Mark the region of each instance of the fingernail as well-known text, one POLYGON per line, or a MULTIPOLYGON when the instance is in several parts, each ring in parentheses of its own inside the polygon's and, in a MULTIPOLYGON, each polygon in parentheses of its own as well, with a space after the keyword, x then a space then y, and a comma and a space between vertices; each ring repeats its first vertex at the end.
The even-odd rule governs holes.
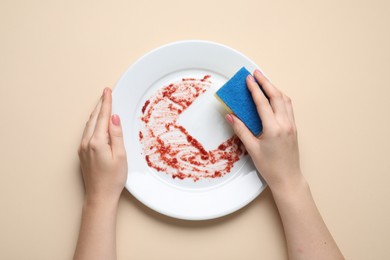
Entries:
POLYGON ((250 81, 254 81, 254 79, 252 75, 248 75, 248 78, 250 81))
POLYGON ((117 126, 120 126, 120 117, 118 115, 114 114, 115 115, 112 115, 111 119, 113 124, 117 126))
POLYGON ((261 71, 257 69, 254 71, 254 74, 256 74, 260 76, 263 75, 261 71))
POLYGON ((103 95, 107 94, 110 89, 107 87, 105 89, 104 87, 103 95))
POLYGON ((229 114, 228 113, 225 117, 225 118, 232 126, 233 122, 233 117, 229 114))

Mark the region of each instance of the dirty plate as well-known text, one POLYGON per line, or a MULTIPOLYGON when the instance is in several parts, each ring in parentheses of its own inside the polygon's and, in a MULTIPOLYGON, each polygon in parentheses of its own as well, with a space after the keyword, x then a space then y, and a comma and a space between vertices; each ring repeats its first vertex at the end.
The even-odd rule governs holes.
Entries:
POLYGON ((202 78, 206 75, 211 75, 212 87, 198 97, 178 118, 177 123, 181 125, 208 150, 216 149, 218 145, 233 135, 231 128, 224 119, 225 112, 213 95, 234 73, 244 66, 251 72, 259 66, 237 51, 229 47, 216 43, 204 41, 179 41, 160 47, 146 54, 134 63, 124 74, 118 82, 113 92, 113 112, 121 117, 128 160, 128 175, 126 187, 137 199, 150 208, 165 215, 176 218, 190 220, 204 220, 220 217, 233 212, 247 205, 265 189, 266 183, 261 179, 248 155, 243 156, 225 176, 212 179, 201 179, 195 182, 190 179, 181 180, 149 167, 145 159, 139 137, 139 133, 142 127, 141 120, 143 105, 154 93, 167 84, 179 81, 183 78, 202 78))

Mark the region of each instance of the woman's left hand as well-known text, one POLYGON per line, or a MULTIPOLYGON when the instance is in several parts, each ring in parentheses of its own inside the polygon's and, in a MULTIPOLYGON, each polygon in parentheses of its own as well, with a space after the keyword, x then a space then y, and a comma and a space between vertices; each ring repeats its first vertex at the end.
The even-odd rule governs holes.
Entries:
POLYGON ((91 115, 86 125, 78 152, 80 160, 83 176, 86 192, 86 201, 91 202, 112 201, 117 202, 124 187, 127 177, 127 162, 126 153, 123 140, 123 135, 119 115, 111 115, 112 99, 112 94, 111 89, 105 88, 103 94, 91 115))

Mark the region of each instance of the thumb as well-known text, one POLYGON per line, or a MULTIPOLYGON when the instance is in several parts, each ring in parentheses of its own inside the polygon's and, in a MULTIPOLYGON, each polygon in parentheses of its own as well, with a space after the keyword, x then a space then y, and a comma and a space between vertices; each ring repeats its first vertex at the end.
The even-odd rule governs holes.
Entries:
POLYGON ((115 157, 120 156, 124 156, 125 154, 125 150, 123 138, 123 134, 119 115, 114 114, 111 117, 109 129, 110 140, 112 152, 115 157))
POLYGON ((246 148, 249 151, 253 145, 254 144, 256 143, 257 139, 244 124, 241 120, 234 115, 232 114, 227 114, 226 116, 226 120, 230 123, 235 133, 239 138, 246 148))

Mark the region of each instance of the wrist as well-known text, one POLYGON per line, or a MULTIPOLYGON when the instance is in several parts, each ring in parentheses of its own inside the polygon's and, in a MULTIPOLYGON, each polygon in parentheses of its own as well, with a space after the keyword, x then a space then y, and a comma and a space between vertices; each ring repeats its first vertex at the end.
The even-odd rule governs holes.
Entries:
POLYGON ((86 194, 84 202, 84 206, 90 208, 98 208, 96 207, 103 208, 115 208, 118 206, 120 195, 113 195, 107 196, 103 194, 86 194))
POLYGON ((272 186, 272 188, 270 185, 270 188, 275 200, 293 198, 300 197, 305 195, 310 194, 310 189, 308 184, 306 180, 303 175, 299 172, 300 173, 294 174, 294 177, 290 178, 289 179, 272 186))

